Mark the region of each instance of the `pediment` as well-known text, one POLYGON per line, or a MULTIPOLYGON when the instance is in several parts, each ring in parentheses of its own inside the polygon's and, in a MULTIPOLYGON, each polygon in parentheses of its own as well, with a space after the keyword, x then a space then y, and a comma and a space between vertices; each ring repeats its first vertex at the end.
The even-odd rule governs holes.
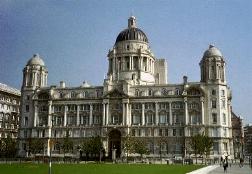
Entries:
POLYGON ((104 98, 128 98, 129 96, 123 92, 118 90, 119 89, 115 89, 111 91, 104 95, 104 98))

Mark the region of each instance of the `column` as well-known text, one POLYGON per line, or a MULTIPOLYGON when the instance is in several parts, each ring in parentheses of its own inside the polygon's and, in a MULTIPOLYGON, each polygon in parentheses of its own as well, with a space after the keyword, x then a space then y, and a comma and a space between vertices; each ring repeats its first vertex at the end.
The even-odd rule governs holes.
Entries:
POLYGON ((52 101, 48 101, 48 126, 51 127, 52 125, 52 101))
POLYGON ((129 111, 129 104, 128 103, 124 104, 126 105, 125 108, 125 112, 126 110, 125 115, 125 125, 127 125, 128 127, 129 123, 129 113, 128 115, 129 111))
POLYGON ((123 105, 122 118, 122 125, 125 125, 125 118, 126 116, 125 111, 126 113, 125 108, 125 103, 123 101, 122 105, 123 105))
POLYGON ((93 110, 93 106, 94 105, 90 104, 90 111, 89 115, 90 113, 89 118, 89 125, 91 126, 93 123, 93 115, 92 114, 93 110))
POLYGON ((146 71, 149 71, 149 60, 147 56, 146 59, 146 71))
POLYGON ((78 127, 80 123, 79 114, 80 109, 80 105, 77 105, 77 117, 76 124, 78 127))
POLYGON ((204 125, 205 124, 204 117, 204 98, 202 97, 200 98, 201 104, 201 111, 202 119, 201 117, 202 121, 201 124, 204 125))
POLYGON ((146 104, 142 103, 142 125, 145 125, 145 112, 144 114, 145 110, 145 105, 146 104))
POLYGON ((34 103, 35 107, 34 114, 34 127, 38 126, 37 125, 38 115, 38 105, 36 100, 34 103))
POLYGON ((169 122, 171 126, 173 124, 172 113, 172 104, 173 103, 169 102, 169 122))
POLYGON ((109 120, 109 103, 107 103, 106 106, 106 126, 108 124, 109 120))
POLYGON ((132 56, 130 56, 129 59, 129 70, 132 70, 132 56))
POLYGON ((106 120, 106 105, 107 104, 103 103, 103 112, 102 125, 106 125, 105 118, 106 120))
POLYGON ((67 124, 67 105, 65 105, 64 112, 64 126, 68 125, 67 124))
POLYGON ((188 122, 188 110, 187 99, 185 96, 184 100, 185 108, 185 123, 187 126, 188 122))
POLYGON ((131 106, 133 105, 129 104, 129 110, 128 117, 129 115, 128 120, 128 125, 131 125, 132 118, 131 111, 131 106))
POLYGON ((142 58, 143 57, 139 56, 139 64, 138 69, 141 70, 142 70, 142 58))
POLYGON ((155 102, 155 122, 157 126, 159 124, 159 120, 158 109, 158 102, 155 102))

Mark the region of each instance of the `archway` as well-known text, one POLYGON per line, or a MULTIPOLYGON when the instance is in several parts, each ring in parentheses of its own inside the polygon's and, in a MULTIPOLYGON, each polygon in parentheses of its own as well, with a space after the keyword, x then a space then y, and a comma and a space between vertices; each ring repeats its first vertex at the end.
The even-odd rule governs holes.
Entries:
POLYGON ((112 158, 112 150, 115 149, 116 149, 116 157, 119 158, 121 153, 121 132, 119 130, 116 129, 112 130, 109 134, 109 157, 112 158))

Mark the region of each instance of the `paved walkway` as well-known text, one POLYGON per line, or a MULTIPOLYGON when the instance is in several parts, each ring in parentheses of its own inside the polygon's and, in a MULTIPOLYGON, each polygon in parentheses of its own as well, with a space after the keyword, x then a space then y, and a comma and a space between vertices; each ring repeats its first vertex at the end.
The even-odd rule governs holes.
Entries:
MULTIPOLYGON (((234 164, 236 165, 232 165, 232 166, 227 168, 227 174, 252 174, 252 169, 248 166, 250 165, 244 165, 241 169, 238 164, 234 164)), ((224 170, 223 167, 219 167, 221 166, 218 167, 207 174, 224 174, 224 170)))

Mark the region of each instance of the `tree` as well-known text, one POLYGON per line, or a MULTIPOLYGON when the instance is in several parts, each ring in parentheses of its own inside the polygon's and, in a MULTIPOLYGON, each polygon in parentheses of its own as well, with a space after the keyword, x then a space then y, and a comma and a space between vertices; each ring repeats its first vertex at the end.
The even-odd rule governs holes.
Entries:
POLYGON ((128 164, 128 158, 129 154, 134 152, 134 140, 130 135, 129 133, 125 138, 123 142, 123 147, 126 153, 126 160, 128 164))
POLYGON ((8 134, 7 138, 3 138, 0 142, 1 154, 2 156, 7 158, 11 157, 14 157, 15 156, 17 151, 16 144, 16 140, 12 139, 8 134))
POLYGON ((146 146, 146 142, 144 140, 138 139, 135 138, 134 143, 134 152, 140 154, 142 160, 143 154, 148 154, 149 152, 149 150, 146 146))
POLYGON ((82 143, 81 147, 82 153, 83 151, 86 155, 87 158, 89 154, 99 154, 99 159, 101 162, 101 154, 104 149, 103 146, 102 141, 100 136, 96 136, 98 137, 92 137, 88 139, 85 139, 82 143))
POLYGON ((203 151, 205 155, 205 163, 208 155, 209 157, 213 144, 213 140, 209 137, 205 135, 204 134, 202 138, 203 142, 202 140, 203 144, 203 151))
POLYGON ((190 143, 195 155, 196 159, 196 164, 197 162, 197 156, 198 154, 202 156, 203 156, 204 154, 206 159, 207 157, 210 153, 211 149, 213 145, 213 140, 209 137, 205 135, 197 134, 198 135, 194 135, 191 139, 191 142, 190 143))
POLYGON ((44 148, 44 141, 42 139, 36 138, 35 139, 31 139, 29 143, 29 149, 32 154, 35 154, 43 152, 44 148))
POLYGON ((62 147, 64 153, 64 157, 65 157, 65 153, 67 153, 72 152, 73 148, 73 142, 70 140, 69 135, 69 131, 66 132, 66 137, 64 137, 62 147))

